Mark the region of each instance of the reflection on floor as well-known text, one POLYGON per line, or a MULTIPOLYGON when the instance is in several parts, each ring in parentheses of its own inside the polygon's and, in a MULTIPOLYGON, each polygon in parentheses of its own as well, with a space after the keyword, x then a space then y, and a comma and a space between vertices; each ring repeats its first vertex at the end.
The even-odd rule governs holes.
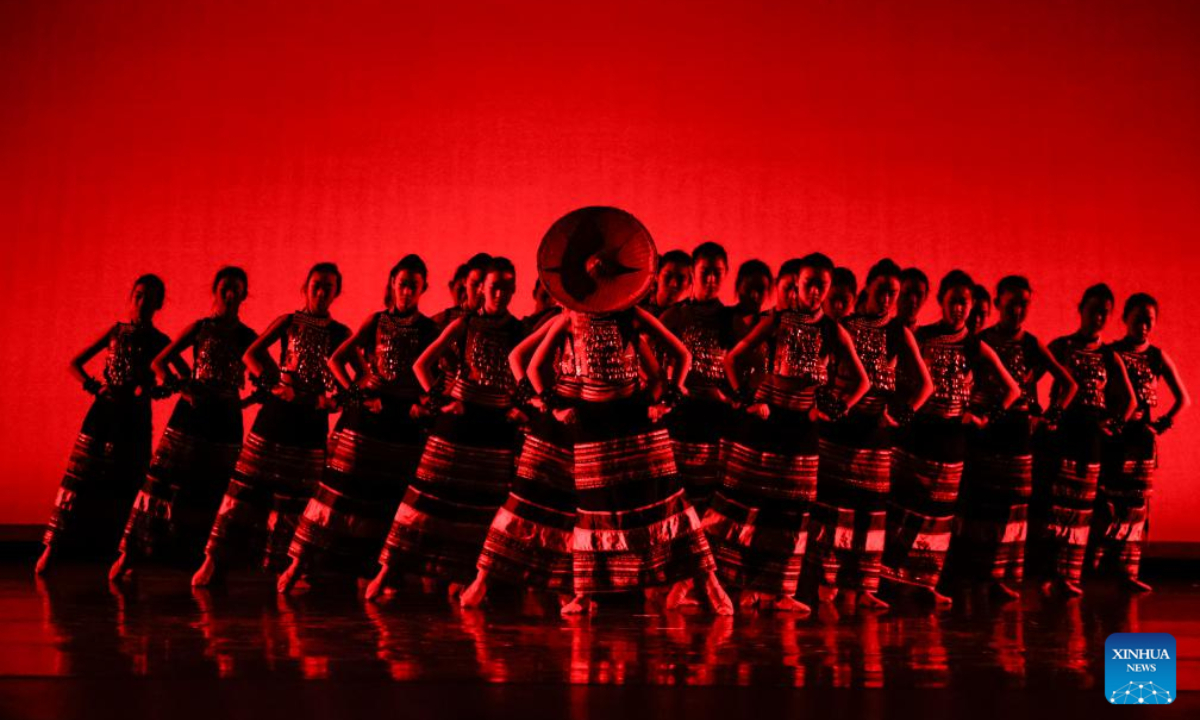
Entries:
MULTIPOLYGON (((108 586, 101 567, 64 567, 46 581, 35 581, 26 564, 0 564, 0 716, 48 717, 44 697, 97 693, 121 708, 132 688, 184 688, 171 693, 232 693, 228 701, 240 705, 237 687, 251 694, 306 685, 364 690, 394 686, 419 697, 421 689, 438 689, 432 711, 457 701, 453 686, 537 686, 535 705, 573 687, 621 686, 641 689, 706 687, 726 691, 688 713, 707 716, 733 697, 765 698, 785 688, 883 698, 884 705, 864 712, 887 716, 887 697, 932 689, 985 713, 995 701, 1070 698, 1078 711, 1101 704, 1104 640, 1112 632, 1170 632, 1177 638, 1180 706, 1192 703, 1188 689, 1200 689, 1200 583, 1181 578, 1158 580, 1154 594, 1135 598, 1100 585, 1079 601, 1043 600, 1030 589, 1023 600, 1005 605, 963 604, 935 615, 918 608, 898 608, 883 614, 824 610, 809 620, 762 612, 717 619, 701 610, 648 615, 634 602, 610 602, 594 616, 563 620, 554 608, 520 596, 499 597, 484 611, 453 610, 442 596, 404 590, 381 605, 362 603, 352 587, 325 589, 290 598, 278 597, 267 578, 239 577, 217 591, 192 591, 183 573, 150 570, 124 590, 108 586), (37 678, 61 678, 48 685, 37 678)), ((583 711, 568 702, 569 715, 583 711)))

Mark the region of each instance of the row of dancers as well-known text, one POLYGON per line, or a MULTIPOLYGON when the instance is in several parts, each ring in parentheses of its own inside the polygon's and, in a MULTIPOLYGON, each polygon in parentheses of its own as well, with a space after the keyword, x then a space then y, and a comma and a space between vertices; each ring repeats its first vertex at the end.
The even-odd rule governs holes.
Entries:
POLYGON ((341 577, 360 578, 370 600, 419 577, 427 590, 443 582, 456 602, 478 607, 497 582, 558 594, 564 614, 588 612, 602 594, 634 590, 669 608, 704 601, 722 615, 739 605, 802 613, 841 594, 858 607, 887 608, 887 598, 909 595, 942 608, 965 589, 1016 598, 1027 564, 1043 591, 1079 596, 1084 572, 1117 576, 1130 590, 1150 590, 1138 577, 1161 435, 1190 402, 1173 362, 1150 338, 1159 314, 1155 298, 1138 292, 1123 303, 1124 338, 1107 344, 1102 337, 1116 300, 1103 283, 1083 292, 1078 330, 1045 344, 1024 328, 1034 291, 1024 276, 1005 276, 991 295, 960 269, 946 274, 935 292, 942 319, 918 328, 915 321, 931 289, 924 273, 881 259, 858 288, 853 273, 818 252, 785 262, 776 273, 757 259, 740 264, 734 306, 719 301, 731 265, 720 244, 661 255, 650 294, 628 310, 599 314, 559 308, 539 278, 534 314, 519 320, 509 312, 517 271, 508 259, 477 254, 453 276, 455 305, 430 318, 419 310, 429 273, 420 257, 408 254, 389 271, 384 306, 352 331, 329 312, 343 286, 333 263, 315 264, 302 283, 303 309, 281 315, 260 335, 239 320, 250 282, 239 267, 223 267, 212 281, 213 311, 171 339, 153 325, 166 288, 154 274, 137 278, 130 296, 130 319, 107 328, 70 365, 82 387, 94 396, 58 492, 36 571, 44 574, 63 556, 118 553, 109 576, 119 583, 145 562, 200 563, 192 584, 208 586, 242 563, 276 573, 280 592, 341 577), (151 453, 152 402, 180 395, 157 448, 151 453), (243 441, 242 409, 253 402, 262 406, 243 441), (1158 407, 1160 379, 1174 398, 1164 412, 1158 407), (93 378, 86 364, 104 352, 103 374, 93 378), (1039 383, 1052 380, 1046 405, 1039 401, 1039 383))

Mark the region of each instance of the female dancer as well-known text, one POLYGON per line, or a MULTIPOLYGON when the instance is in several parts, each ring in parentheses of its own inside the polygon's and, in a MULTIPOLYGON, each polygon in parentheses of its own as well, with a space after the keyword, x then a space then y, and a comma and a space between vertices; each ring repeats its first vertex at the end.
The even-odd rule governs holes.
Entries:
POLYGON ((692 301, 678 304, 666 310, 660 317, 663 325, 680 339, 691 354, 692 362, 686 381, 687 395, 667 418, 678 468, 689 500, 699 515, 703 515, 720 475, 719 450, 728 422, 729 398, 724 392, 727 388, 722 362, 724 354, 734 343, 733 316, 729 308, 722 303, 719 296, 728 268, 727 252, 717 243, 707 242, 698 246, 692 253, 692 301))
POLYGON ((290 548, 291 564, 278 579, 278 590, 285 593, 319 561, 323 569, 336 569, 361 577, 372 577, 388 528, 420 457, 422 439, 419 402, 420 387, 411 367, 438 334, 433 321, 419 311, 419 302, 427 286, 427 267, 419 256, 410 254, 401 259, 389 272, 386 309, 371 314, 356 333, 331 355, 328 366, 340 386, 343 411, 332 436, 323 479, 302 515, 290 548), (355 377, 348 375, 347 365, 354 365, 355 377))
MULTIPOLYGON (((767 308, 775 281, 769 266, 760 260, 752 259, 742 263, 739 267, 735 283, 738 302, 732 309, 734 341, 740 341, 772 310, 767 308)), ((764 343, 750 356, 744 356, 738 369, 742 382, 741 387, 752 386, 756 388, 769 373, 769 347, 764 343)), ((728 443, 723 441, 721 446, 725 447, 728 443)))
MULTIPOLYGON (((505 502, 493 519, 477 563, 478 572, 472 584, 462 593, 461 604, 464 608, 478 607, 484 600, 490 585, 495 581, 524 586, 528 589, 554 592, 569 598, 572 585, 571 541, 576 518, 576 500, 572 469, 572 447, 566 426, 556 420, 550 409, 536 394, 527 374, 529 363, 560 311, 554 311, 509 354, 509 365, 517 382, 517 399, 531 422, 517 461, 513 487, 505 502)), ((564 352, 555 363, 554 404, 560 414, 578 397, 581 389, 571 355, 564 352)))
MULTIPOLYGON (((1045 427, 1035 439, 1034 487, 1031 499, 1029 545, 1031 572, 1042 580, 1042 593, 1057 591, 1069 597, 1082 595, 1080 583, 1095 502, 1104 440, 1136 410, 1136 397, 1122 358, 1103 345, 1101 334, 1114 305, 1114 297, 1107 284, 1089 286, 1079 304, 1080 326, 1075 333, 1055 339, 1047 347, 1078 384, 1078 391, 1064 412, 1056 428, 1045 427)), ((1066 392, 1059 382, 1050 390, 1053 399, 1066 392)))
POLYGON ((748 416, 731 438, 721 483, 703 522, 715 553, 722 582, 741 589, 744 607, 767 601, 776 610, 806 613, 810 608, 794 598, 806 543, 809 508, 816 495, 818 460, 817 420, 839 419, 868 391, 869 379, 845 329, 824 314, 822 308, 834 266, 827 256, 815 252, 780 270, 780 297, 788 296, 787 309, 764 319, 723 358, 727 379, 743 403, 748 416), (737 371, 739 358, 770 339, 775 343, 771 372, 752 397, 742 386, 737 371), (829 361, 836 355, 854 378, 844 395, 827 386, 829 361))
MULTIPOLYGON (((810 521, 809 541, 805 559, 805 587, 816 583, 818 598, 830 602, 841 589, 862 607, 886 609, 887 604, 877 597, 886 523, 886 508, 891 479, 893 436, 896 427, 908 423, 933 391, 933 384, 912 333, 895 314, 901 268, 888 258, 875 263, 866 277, 864 309, 843 321, 870 381, 870 390, 841 421, 822 424, 817 496, 810 521), (897 392, 895 374, 898 362, 908 363, 917 381, 913 388, 897 392)), ((841 372, 835 381, 843 388, 855 380, 841 372)))
POLYGON ((1171 428, 1176 417, 1191 403, 1172 359, 1149 340, 1157 321, 1159 303, 1149 294, 1137 293, 1127 299, 1122 313, 1127 335, 1109 347, 1127 367, 1137 405, 1132 417, 1108 443, 1108 451, 1101 467, 1096 510, 1092 526, 1089 568, 1115 575, 1131 590, 1146 592, 1152 588, 1139 579, 1140 560, 1149 527, 1149 501, 1152 494, 1154 473, 1158 466, 1157 437, 1171 428), (1157 385, 1161 377, 1175 398, 1168 411, 1157 418, 1153 417, 1158 401, 1157 385))
POLYGON ((942 321, 921 327, 914 333, 934 384, 934 393, 920 409, 895 450, 881 578, 919 592, 932 599, 937 606, 948 607, 952 600, 936 591, 951 537, 951 529, 965 455, 967 425, 981 426, 986 420, 967 410, 973 378, 981 370, 994 371, 1005 390, 992 414, 1008 408, 1020 396, 1020 389, 991 348, 970 333, 966 325, 972 302, 973 280, 962 270, 952 270, 941 281, 937 296, 943 314, 942 321))
POLYGON ((266 534, 266 551, 262 565, 276 571, 284 562, 298 520, 321 476, 325 461, 328 418, 337 405, 328 395, 333 383, 326 360, 350 334, 349 328, 331 318, 328 308, 341 292, 342 278, 336 264, 320 262, 309 271, 302 289, 305 309, 279 316, 249 348, 242 358, 259 388, 268 393, 245 441, 209 536, 204 562, 192 578, 193 586, 205 586, 222 576, 235 552, 257 547, 266 534), (278 364, 266 351, 277 341, 280 345, 278 364))
POLYGON ((151 395, 155 381, 149 364, 171 341, 152 324, 155 313, 164 305, 165 285, 158 276, 147 274, 136 279, 129 297, 130 322, 118 322, 71 360, 70 369, 85 391, 95 396, 73 448, 43 539, 45 548, 36 565, 36 574, 44 574, 60 554, 70 555, 87 550, 107 552, 117 544, 130 506, 148 470, 152 442, 151 395), (94 378, 85 371, 87 362, 106 349, 103 381, 94 378))
POLYGON ((515 270, 508 258, 493 258, 485 273, 481 312, 454 320, 418 358, 412 369, 426 393, 425 406, 440 412, 427 442, 414 477, 397 512, 378 562, 382 567, 365 592, 369 601, 379 596, 397 573, 408 572, 449 581, 451 599, 457 601, 462 588, 475 578, 475 565, 493 518, 510 491, 517 435, 512 421, 515 383, 507 358, 521 338, 521 324, 507 309, 515 288, 515 270), (436 392, 435 366, 454 345, 463 348, 462 361, 448 398, 436 392))
MULTIPOLYGON (((1035 421, 1054 426, 1077 389, 1074 380, 1040 340, 1023 328, 1033 292, 1027 278, 1007 275, 996 286, 996 303, 1000 313, 999 322, 979 333, 980 339, 993 349, 1022 391, 1015 404, 983 427, 970 432, 958 507, 946 570, 947 578, 990 589, 1003 598, 1016 598, 1023 578, 1029 501, 1032 484, 1032 434, 1035 421), (1037 383, 1048 372, 1060 389, 1044 414, 1040 409, 1037 383)), ((975 385, 971 411, 980 416, 1005 391, 990 375, 975 385)), ((977 288, 974 314, 980 311, 980 295, 977 288)))
POLYGON ((574 599, 562 608, 563 615, 588 612, 595 594, 671 587, 666 603, 669 608, 681 602, 689 579, 704 577, 705 594, 718 614, 729 614, 733 609, 715 574, 715 566, 697 514, 687 500, 678 475, 668 433, 658 422, 677 397, 687 376, 690 357, 684 345, 649 312, 637 306, 629 310, 599 315, 568 311, 555 320, 534 355, 530 378, 535 390, 554 408, 557 397, 544 386, 542 373, 559 348, 571 357, 580 392, 570 408, 556 408, 556 417, 573 428, 573 473, 578 500, 578 514, 572 541, 574 599), (642 335, 671 360, 671 382, 664 393, 665 403, 651 405, 638 387, 637 354, 648 354, 642 335))
POLYGON ((169 555, 190 568, 198 562, 242 444, 243 428, 241 393, 246 376, 242 357, 258 335, 241 321, 238 313, 248 291, 248 277, 240 267, 223 267, 217 273, 212 284, 213 304, 212 314, 191 324, 150 365, 162 386, 180 391, 180 397, 157 447, 150 470, 130 512, 118 558, 110 570, 110 579, 120 580, 141 560, 169 555), (191 347, 194 362, 190 369, 181 354, 191 347))

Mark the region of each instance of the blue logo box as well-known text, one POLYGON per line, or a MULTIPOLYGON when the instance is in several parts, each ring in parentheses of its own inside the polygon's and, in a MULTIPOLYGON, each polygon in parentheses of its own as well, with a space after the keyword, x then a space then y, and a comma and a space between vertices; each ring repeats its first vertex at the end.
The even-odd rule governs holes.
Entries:
POLYGON ((1114 633, 1108 637, 1105 643, 1105 676, 1104 689, 1106 700, 1111 704, 1140 705, 1173 703, 1177 694, 1176 677, 1176 639, 1168 633, 1114 633))

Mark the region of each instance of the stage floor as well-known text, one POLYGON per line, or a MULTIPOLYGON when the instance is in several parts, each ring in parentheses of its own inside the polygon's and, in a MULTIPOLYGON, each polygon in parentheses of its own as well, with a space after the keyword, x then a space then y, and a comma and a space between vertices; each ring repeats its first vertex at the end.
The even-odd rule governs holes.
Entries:
POLYGON ((988 716, 1012 713, 1102 712, 1104 639, 1113 632, 1171 632, 1177 639, 1179 703, 1166 713, 1194 713, 1200 706, 1200 645, 1200 577, 1154 578, 1155 593, 1133 599, 1101 585, 1076 602, 1044 601, 1033 594, 1007 606, 960 606, 937 615, 910 606, 872 614, 822 611, 809 620, 762 612, 719 619, 701 610, 649 615, 635 602, 612 602, 593 616, 566 620, 517 596, 501 597, 483 612, 452 609, 443 597, 405 590, 380 605, 364 604, 349 587, 280 598, 266 577, 236 576, 222 590, 192 591, 183 572, 149 571, 124 591, 108 587, 101 567, 64 567, 44 581, 34 579, 29 563, 0 563, 0 718, 85 717, 290 717, 362 715, 464 717, 728 717, 779 712, 792 717, 826 705, 840 717, 988 716))

